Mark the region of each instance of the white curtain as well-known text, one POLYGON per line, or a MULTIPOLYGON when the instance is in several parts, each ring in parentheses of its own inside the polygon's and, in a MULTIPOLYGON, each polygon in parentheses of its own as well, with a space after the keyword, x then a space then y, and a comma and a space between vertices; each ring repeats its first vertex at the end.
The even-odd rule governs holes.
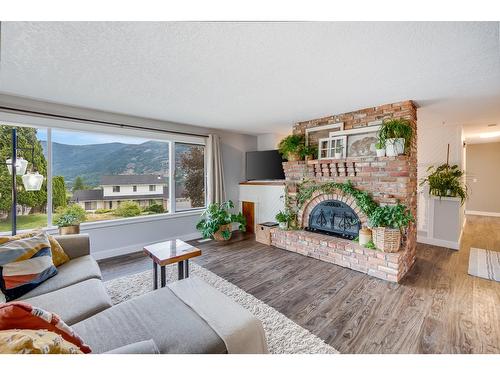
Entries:
POLYGON ((207 183, 207 195, 208 203, 220 203, 225 201, 225 195, 224 180, 222 156, 219 136, 214 134, 210 134, 208 139, 207 148, 207 152, 208 156, 207 161, 207 172, 208 176, 207 183))

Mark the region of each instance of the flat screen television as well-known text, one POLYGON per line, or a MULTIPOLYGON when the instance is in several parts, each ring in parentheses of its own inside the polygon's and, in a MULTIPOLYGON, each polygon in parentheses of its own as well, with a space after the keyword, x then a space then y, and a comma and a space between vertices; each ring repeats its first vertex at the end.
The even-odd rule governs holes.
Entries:
POLYGON ((284 173, 282 165, 283 159, 277 150, 271 150, 267 151, 254 151, 246 153, 246 178, 248 181, 253 180, 278 180, 285 179, 284 173))

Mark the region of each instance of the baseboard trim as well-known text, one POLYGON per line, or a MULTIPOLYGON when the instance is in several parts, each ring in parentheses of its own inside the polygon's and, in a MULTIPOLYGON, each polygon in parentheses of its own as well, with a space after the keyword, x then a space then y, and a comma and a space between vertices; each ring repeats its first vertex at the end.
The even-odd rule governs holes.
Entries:
POLYGON ((471 210, 467 210, 466 209, 465 214, 474 215, 485 216, 496 217, 500 217, 500 213, 496 212, 477 211, 471 210))
POLYGON ((417 242, 436 246, 448 248, 455 250, 459 250, 459 242, 456 242, 438 239, 429 238, 422 236, 417 236, 417 242))
MULTIPOLYGON (((136 244, 123 247, 106 250, 100 251, 92 251, 91 253, 95 260, 101 260, 142 251, 143 247, 154 242, 149 242, 136 244)), ((164 239, 163 241, 171 240, 176 239, 180 239, 184 241, 188 241, 200 238, 199 232, 196 232, 188 234, 164 239)), ((156 242, 162 242, 160 241, 153 241, 156 242)))

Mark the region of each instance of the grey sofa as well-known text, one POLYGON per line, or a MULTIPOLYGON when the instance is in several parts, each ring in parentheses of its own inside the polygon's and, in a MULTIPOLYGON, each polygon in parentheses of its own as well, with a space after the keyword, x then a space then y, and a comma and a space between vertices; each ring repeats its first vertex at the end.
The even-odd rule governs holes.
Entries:
MULTIPOLYGON (((25 295, 21 299, 35 306, 56 313, 80 335, 86 343, 90 345, 94 353, 227 353, 226 344, 204 319, 180 299, 167 287, 152 291, 143 295, 113 306, 101 280, 101 273, 97 263, 90 254, 90 244, 88 235, 70 235, 56 237, 71 260, 58 268, 58 274, 25 295)), ((261 323, 240 306, 234 306, 235 303, 224 296, 223 303, 232 308, 235 314, 253 324, 252 319, 261 330, 261 323)), ((183 283, 189 287, 191 277, 174 283, 183 283)), ((212 287, 202 284, 201 289, 212 287)))

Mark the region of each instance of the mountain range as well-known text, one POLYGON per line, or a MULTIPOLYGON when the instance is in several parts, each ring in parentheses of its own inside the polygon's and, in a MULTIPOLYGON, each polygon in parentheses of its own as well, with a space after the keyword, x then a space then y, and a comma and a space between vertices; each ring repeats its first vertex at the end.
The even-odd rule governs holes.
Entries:
MULTIPOLYGON (((70 145, 52 142, 53 163, 53 176, 64 176, 67 187, 71 188, 76 176, 82 177, 86 186, 97 187, 100 183, 100 176, 105 175, 128 174, 153 174, 168 175, 169 165, 168 145, 164 142, 148 141, 140 144, 127 144, 115 142, 110 143, 83 145, 70 145)), ((41 141, 45 152, 47 147, 46 141, 41 141)))

